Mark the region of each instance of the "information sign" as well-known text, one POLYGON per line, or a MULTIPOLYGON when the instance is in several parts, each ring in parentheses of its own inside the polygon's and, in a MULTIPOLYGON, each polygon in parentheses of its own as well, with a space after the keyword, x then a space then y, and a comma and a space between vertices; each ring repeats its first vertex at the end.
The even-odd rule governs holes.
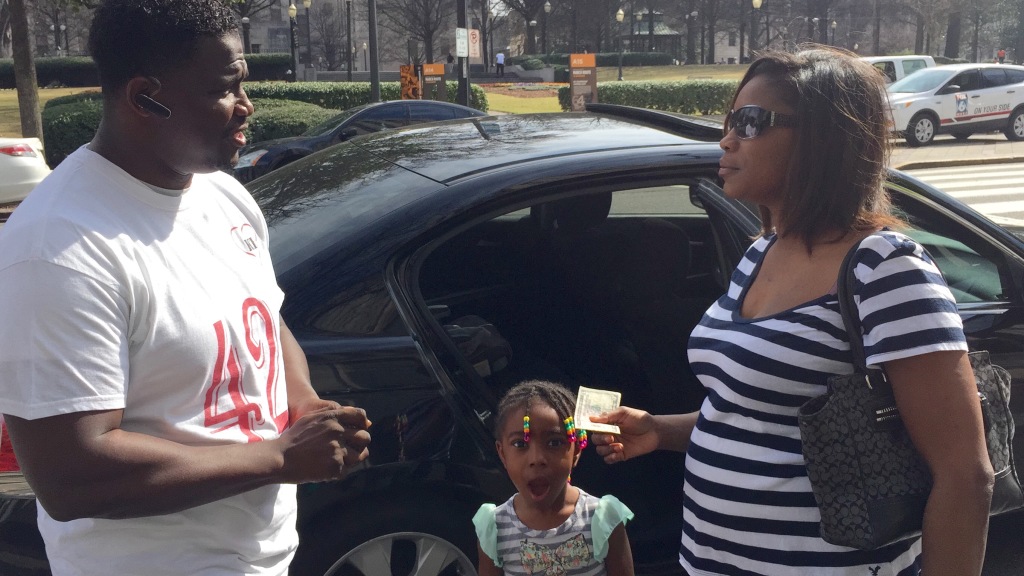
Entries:
POLYGON ((570 98, 572 111, 585 111, 586 103, 598 103, 597 90, 596 58, 594 54, 570 54, 570 98))
POLYGON ((469 29, 468 44, 468 54, 470 58, 481 58, 481 52, 480 43, 481 37, 479 29, 469 29))
POLYGON ((469 57, 469 48, 468 29, 464 28, 456 28, 456 57, 469 57))

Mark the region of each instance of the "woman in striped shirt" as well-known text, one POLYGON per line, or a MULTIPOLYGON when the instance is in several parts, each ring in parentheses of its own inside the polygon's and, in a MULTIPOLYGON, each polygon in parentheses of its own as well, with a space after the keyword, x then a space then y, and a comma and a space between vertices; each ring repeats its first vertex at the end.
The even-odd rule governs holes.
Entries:
POLYGON ((622 428, 621 436, 593 435, 599 451, 610 464, 660 449, 686 451, 684 521, 679 561, 690 575, 821 575, 844 576, 979 575, 983 562, 992 476, 966 342, 953 297, 931 259, 914 240, 889 228, 899 228, 883 188, 888 133, 883 83, 877 72, 848 53, 818 47, 795 54, 766 53, 752 64, 741 82, 725 124, 719 173, 727 196, 759 204, 764 228, 733 273, 728 291, 706 313, 688 342, 689 361, 709 394, 699 413, 657 416, 625 407, 609 413, 605 420, 622 428), (825 543, 818 534, 819 517, 802 456, 796 411, 804 402, 825 392, 828 376, 854 372, 834 287, 844 255, 855 245, 856 297, 869 366, 883 366, 893 384, 900 412, 913 441, 931 469, 934 482, 925 512, 923 536, 866 552, 825 543))

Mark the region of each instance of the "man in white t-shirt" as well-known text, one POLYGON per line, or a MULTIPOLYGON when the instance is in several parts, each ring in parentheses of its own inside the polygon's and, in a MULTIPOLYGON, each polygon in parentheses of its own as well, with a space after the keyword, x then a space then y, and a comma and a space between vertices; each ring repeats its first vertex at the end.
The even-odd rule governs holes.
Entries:
POLYGON ((313 390, 303 352, 280 316, 281 294, 270 260, 266 221, 246 189, 216 168, 236 160, 252 105, 241 86, 248 72, 233 13, 223 3, 206 0, 106 0, 94 13, 89 46, 99 71, 104 101, 103 119, 94 140, 65 159, 15 212, 0 233, 0 385, 0 406, 24 474, 37 495, 39 525, 54 575, 284 575, 297 545, 295 483, 340 479, 346 467, 367 458, 368 424, 364 411, 321 400, 313 390))
POLYGON ((496 73, 498 77, 504 77, 505 60, 505 56, 502 52, 498 52, 495 57, 496 67, 496 73))

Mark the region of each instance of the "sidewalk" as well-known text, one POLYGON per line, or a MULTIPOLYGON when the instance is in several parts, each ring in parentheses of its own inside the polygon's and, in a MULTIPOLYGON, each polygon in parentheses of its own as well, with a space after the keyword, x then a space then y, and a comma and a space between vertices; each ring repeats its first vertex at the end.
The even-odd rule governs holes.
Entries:
POLYGON ((891 141, 892 145, 890 166, 902 170, 952 166, 1017 162, 1024 162, 1024 141, 1010 141, 1002 134, 993 132, 974 135, 966 141, 958 141, 951 136, 940 135, 929 145, 916 148, 909 147, 902 139, 891 141))

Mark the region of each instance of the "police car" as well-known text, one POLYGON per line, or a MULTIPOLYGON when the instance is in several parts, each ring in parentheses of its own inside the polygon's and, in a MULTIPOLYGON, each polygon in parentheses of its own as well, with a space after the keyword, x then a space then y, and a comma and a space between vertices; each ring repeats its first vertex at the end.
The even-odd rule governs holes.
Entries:
POLYGON ((948 133, 959 139, 965 139, 977 132, 1001 130, 1009 140, 1024 140, 1024 67, 998 64, 958 64, 922 69, 890 85, 887 90, 890 103, 892 130, 903 135, 910 146, 927 145, 938 134, 948 133))

